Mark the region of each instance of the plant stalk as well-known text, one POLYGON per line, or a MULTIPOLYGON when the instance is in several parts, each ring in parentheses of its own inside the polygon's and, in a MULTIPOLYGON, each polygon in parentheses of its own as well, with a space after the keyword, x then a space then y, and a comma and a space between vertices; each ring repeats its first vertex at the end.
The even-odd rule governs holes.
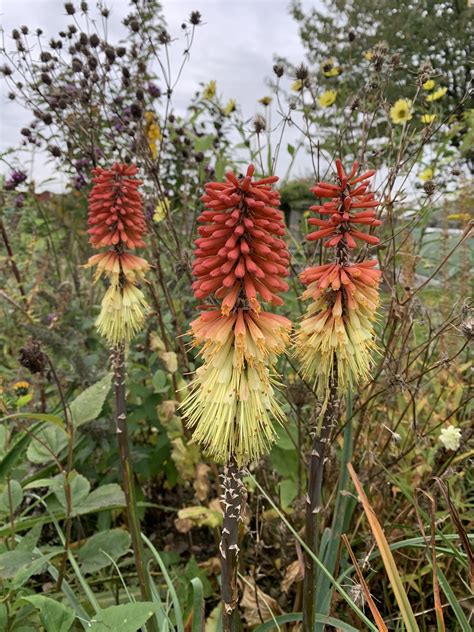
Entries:
MULTIPOLYGON (((116 345, 113 350, 113 359, 112 363, 114 375, 116 432, 123 480, 123 488, 125 497, 127 522, 131 537, 137 575, 143 601, 152 601, 152 596, 146 572, 144 560, 144 554, 141 536, 140 522, 138 517, 133 474, 133 468, 131 458, 127 427, 127 420, 125 390, 125 356, 124 343, 116 345)), ((154 617, 149 623, 154 626, 154 617)))
POLYGON ((246 492, 243 480, 243 470, 239 468, 234 457, 231 457, 225 467, 222 477, 222 488, 221 505, 224 513, 221 539, 219 547, 221 566, 221 590, 223 606, 223 632, 238 632, 241 628, 240 616, 238 609, 238 587, 237 583, 239 552, 239 529, 246 500, 246 492))
MULTIPOLYGON (((327 448, 332 430, 336 425, 338 417, 340 402, 337 385, 337 370, 336 359, 334 359, 334 365, 329 386, 326 408, 322 413, 322 420, 319 426, 315 431, 308 467, 308 491, 306 501, 305 540, 307 545, 317 557, 319 549, 319 538, 320 514, 322 507, 322 487, 327 448)), ((315 600, 318 582, 317 571, 313 559, 305 551, 305 568, 303 590, 303 632, 313 632, 315 628, 315 600)))

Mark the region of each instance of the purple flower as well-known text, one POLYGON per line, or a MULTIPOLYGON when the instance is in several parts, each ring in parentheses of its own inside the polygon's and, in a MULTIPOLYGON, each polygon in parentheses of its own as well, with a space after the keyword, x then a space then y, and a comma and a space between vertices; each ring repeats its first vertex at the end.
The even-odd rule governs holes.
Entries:
POLYGON ((74 187, 78 190, 85 186, 87 183, 86 179, 83 173, 80 172, 75 176, 74 181, 74 187))
POLYGON ((83 158, 75 161, 74 164, 75 168, 79 171, 84 168, 89 166, 89 161, 87 158, 83 158))
POLYGON ((161 91, 159 87, 155 84, 151 82, 148 85, 148 91, 151 97, 155 98, 159 98, 161 95, 161 91))
POLYGON ((27 179, 27 174, 23 171, 19 170, 15 170, 11 172, 8 180, 5 183, 5 190, 15 190, 17 186, 23 182, 27 179))
POLYGON ((145 210, 145 216, 148 221, 151 221, 153 217, 155 209, 155 207, 154 202, 150 201, 145 204, 144 212, 145 210))
POLYGON ((22 194, 20 194, 16 196, 14 200, 14 206, 19 209, 23 207, 24 205, 25 200, 25 196, 22 194))

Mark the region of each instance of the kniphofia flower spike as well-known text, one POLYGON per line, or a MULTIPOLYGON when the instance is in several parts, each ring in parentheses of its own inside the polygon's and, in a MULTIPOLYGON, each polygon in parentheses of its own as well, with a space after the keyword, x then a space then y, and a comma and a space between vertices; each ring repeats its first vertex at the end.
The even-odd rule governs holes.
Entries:
POLYGON ((275 396, 275 362, 289 342, 290 321, 282 316, 262 310, 262 301, 277 306, 283 303, 278 294, 288 287, 283 279, 287 276, 289 257, 285 242, 281 238, 285 233, 282 214, 279 210, 279 194, 270 186, 278 180, 275 176, 253 181, 254 166, 249 166, 245 176, 236 177, 233 173, 226 174, 226 181, 207 183, 202 200, 206 208, 198 219, 201 224, 197 241, 193 269, 196 280, 193 285, 195 297, 206 302, 200 305, 201 314, 191 325, 194 346, 199 346, 203 364, 197 369, 191 392, 182 405, 196 441, 200 442, 211 456, 218 460, 234 457, 239 465, 257 458, 268 449, 275 436, 272 420, 282 420, 283 414, 275 396))
POLYGON ((336 160, 337 183, 319 182, 311 190, 316 196, 331 200, 310 209, 328 219, 310 218, 308 222, 319 229, 306 237, 311 241, 325 239, 324 246, 336 249, 333 262, 308 268, 301 273, 300 278, 307 288, 302 297, 306 299, 312 299, 296 336, 296 354, 301 363, 304 377, 317 383, 320 394, 325 393, 330 379, 336 376, 338 386, 342 388, 354 382, 366 381, 369 377, 373 351, 377 348, 374 339, 374 322, 379 301, 378 287, 381 275, 373 259, 351 264, 349 252, 357 246, 357 241, 372 245, 379 244, 379 239, 373 235, 362 231, 357 226, 376 227, 382 223, 376 217, 376 207, 380 204, 369 189, 369 181, 375 171, 368 171, 357 177, 358 164, 357 160, 347 175, 340 161, 336 160))
POLYGON ((137 166, 115 163, 111 169, 97 168, 93 170, 93 185, 89 197, 89 209, 88 218, 90 241, 95 248, 108 247, 108 250, 90 257, 85 267, 96 266, 95 281, 103 275, 108 279, 109 285, 102 301, 101 311, 96 323, 99 332, 113 345, 128 342, 143 326, 148 306, 139 284, 144 278, 149 266, 147 261, 129 252, 129 249, 141 247, 145 245, 142 239, 146 226, 142 198, 138 188, 143 182, 136 178, 138 171, 137 166))

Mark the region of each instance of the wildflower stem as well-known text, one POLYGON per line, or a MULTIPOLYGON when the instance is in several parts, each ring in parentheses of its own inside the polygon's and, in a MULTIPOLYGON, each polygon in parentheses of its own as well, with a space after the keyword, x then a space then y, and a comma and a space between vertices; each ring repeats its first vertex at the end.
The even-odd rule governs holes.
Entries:
MULTIPOLYGON (((335 358, 327 396, 327 403, 322 415, 321 423, 315 432, 308 467, 308 492, 306 502, 305 541, 307 545, 315 555, 318 555, 319 543, 319 531, 321 506, 322 500, 321 496, 326 452, 332 429, 336 424, 338 416, 340 403, 337 385, 338 381, 336 360, 335 358)), ((318 582, 317 571, 312 557, 305 552, 305 568, 303 592, 303 632, 313 632, 316 624, 315 617, 315 599, 318 582)))
POLYGON ((243 508, 246 498, 245 487, 242 481, 243 475, 243 470, 239 468, 233 455, 227 463, 222 476, 222 490, 221 503, 224 515, 221 539, 219 547, 220 551, 221 571, 221 589, 223 605, 223 632, 237 632, 241 629, 240 618, 238 610, 238 588, 237 583, 239 548, 239 528, 243 508))
POLYGON ((151 591, 145 571, 143 547, 140 532, 140 523, 138 518, 133 476, 133 469, 128 438, 125 391, 125 362, 124 343, 116 345, 113 350, 113 365, 116 408, 115 412, 116 430, 122 473, 128 526, 130 531, 137 573, 142 599, 146 601, 152 601, 151 591))

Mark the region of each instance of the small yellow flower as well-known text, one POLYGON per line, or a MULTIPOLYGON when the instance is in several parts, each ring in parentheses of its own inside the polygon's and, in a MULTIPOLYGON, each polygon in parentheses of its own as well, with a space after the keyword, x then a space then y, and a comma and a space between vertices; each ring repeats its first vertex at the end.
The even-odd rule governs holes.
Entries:
POLYGON ((320 106, 324 108, 329 107, 333 104, 335 103, 337 95, 337 91, 333 90, 327 90, 318 98, 318 102, 320 106))
POLYGON ((423 114, 420 118, 421 122, 425 124, 431 124, 436 118, 436 114, 423 114))
POLYGON ((153 219, 154 221, 158 223, 162 221, 166 216, 168 211, 169 205, 169 201, 166 197, 165 199, 160 201, 157 205, 154 212, 153 219))
POLYGON ((424 83, 422 84, 422 88, 427 91, 431 90, 435 87, 436 83, 433 79, 429 79, 424 83))
POLYGON ((150 151, 152 155, 153 159, 156 159, 158 154, 158 145, 161 138, 161 131, 157 121, 155 113, 151 111, 147 111, 143 114, 146 122, 145 127, 145 131, 148 144, 150 151))
POLYGON ((257 101, 266 107, 270 105, 272 101, 272 98, 269 96, 264 96, 257 101))
POLYGON ((390 116, 394 124, 403 124, 408 121, 412 119, 412 105, 410 100, 404 99, 398 99, 395 103, 390 109, 390 116))
POLYGON ((27 394, 28 394, 29 389, 30 385, 27 381, 17 381, 13 386, 13 390, 15 394, 17 397, 21 397, 27 394))
POLYGON ((422 171, 418 174, 419 179, 425 182, 433 179, 434 174, 434 170, 432 168, 428 167, 422 171))
POLYGON ((216 92, 216 82, 215 80, 211 80, 205 87, 203 93, 203 97, 206 99, 211 99, 215 96, 216 92))
POLYGON ((469 213, 455 213, 447 216, 447 219, 453 221, 458 221, 469 222, 471 218, 471 217, 469 213))
POLYGON ((334 66, 334 63, 332 59, 328 59, 321 64, 321 69, 325 77, 332 77, 337 76, 342 72, 342 68, 334 66))
POLYGON ((291 86, 291 90, 297 92, 301 91, 303 88, 303 84, 302 80, 298 79, 297 80, 293 82, 291 86))
POLYGON ((431 102, 441 99, 446 93, 447 91, 447 87, 441 87, 432 93, 426 96, 426 101, 431 102))
POLYGON ((225 107, 223 112, 225 116, 228 116, 236 110, 236 106, 237 104, 235 99, 230 99, 225 107))
POLYGON ((363 53, 364 58, 368 61, 370 61, 373 59, 374 55, 373 51, 372 50, 368 50, 363 53))

